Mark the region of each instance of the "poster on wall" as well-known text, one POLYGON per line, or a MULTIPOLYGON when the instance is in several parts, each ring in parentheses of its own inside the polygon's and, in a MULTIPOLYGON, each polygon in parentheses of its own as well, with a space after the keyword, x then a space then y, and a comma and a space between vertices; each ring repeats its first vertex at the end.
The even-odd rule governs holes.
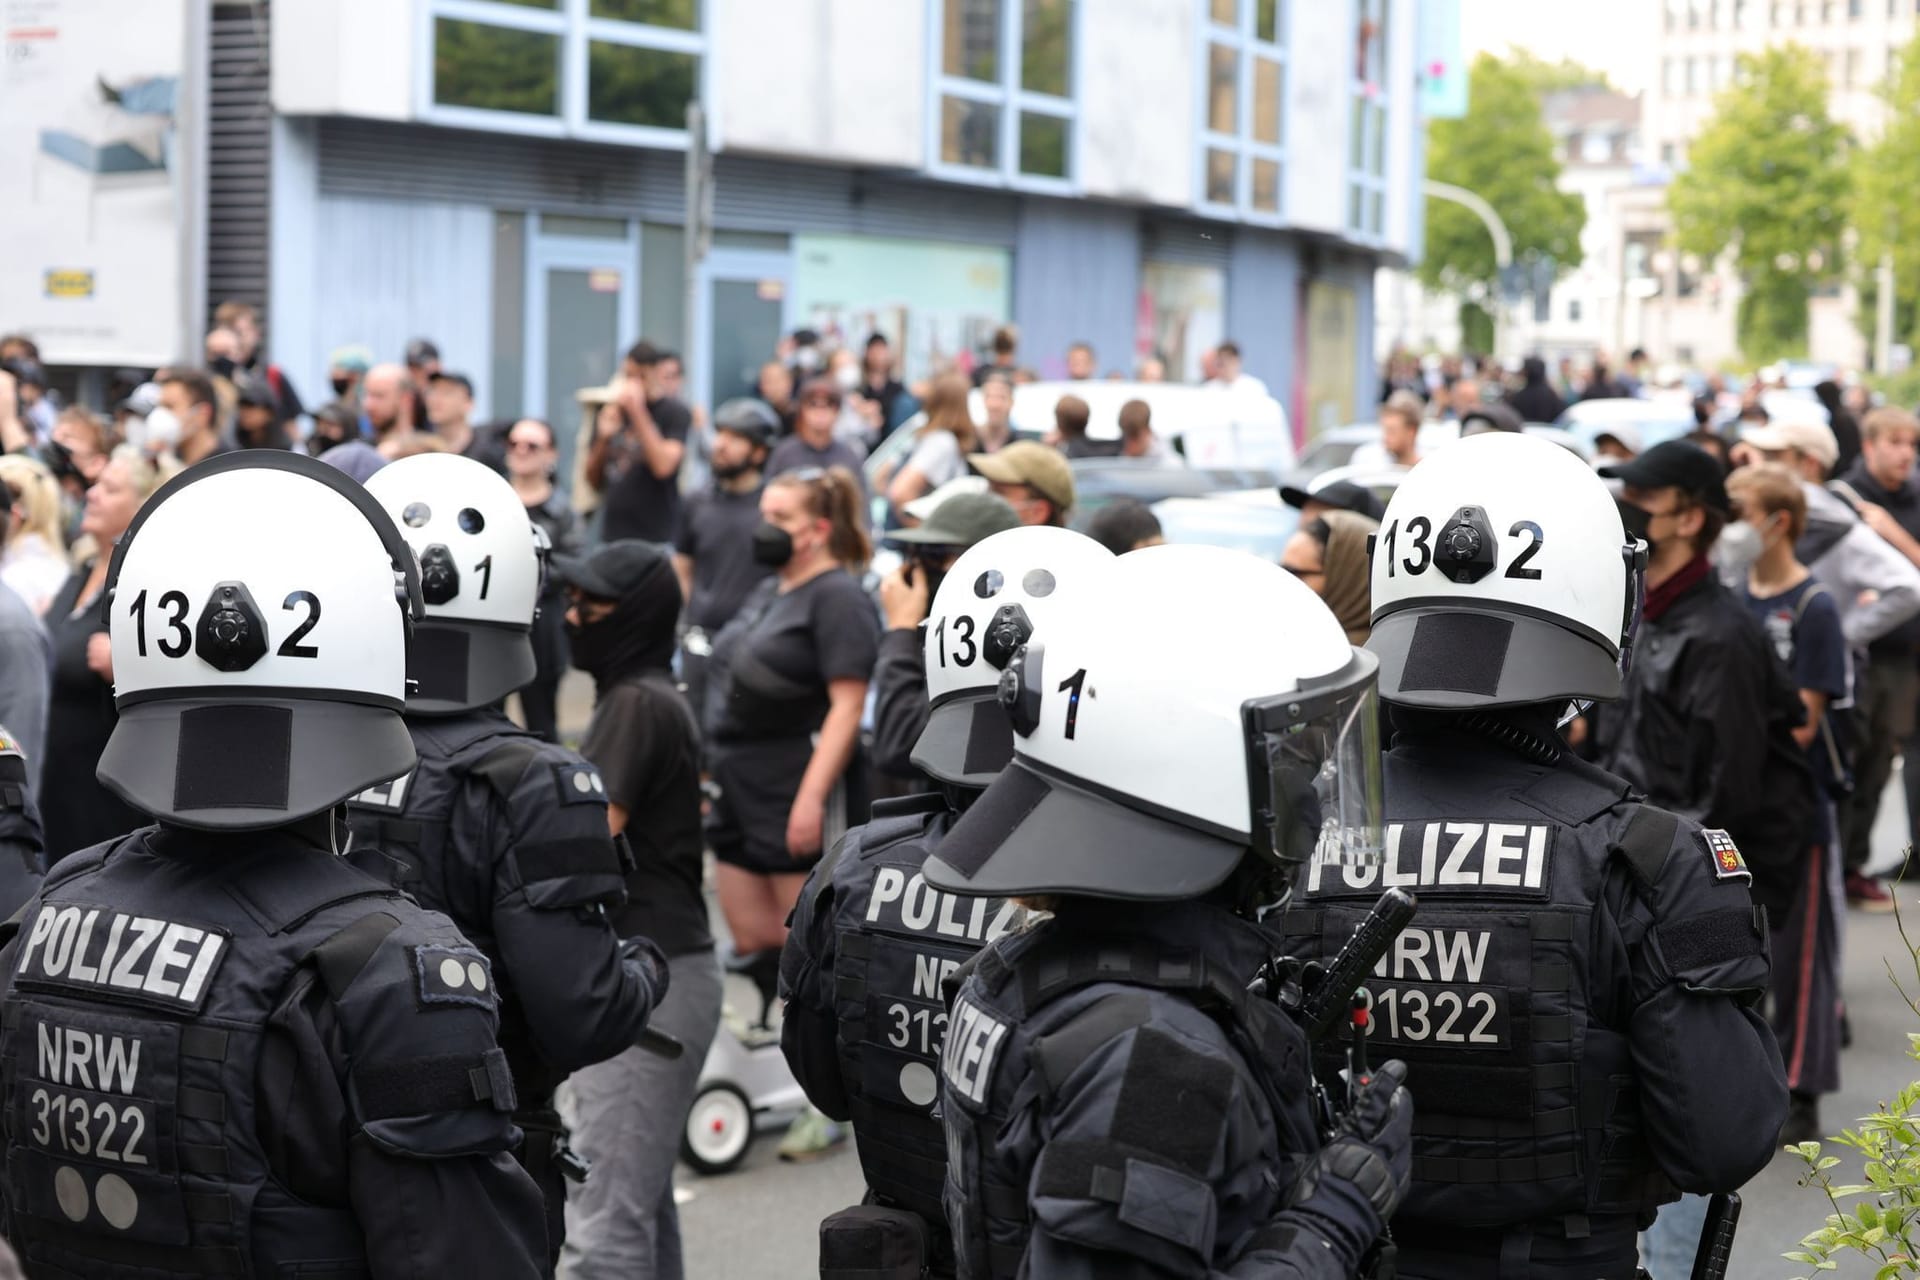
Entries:
POLYGON ((1149 261, 1143 263, 1140 314, 1151 325, 1149 345, 1135 353, 1140 358, 1154 357, 1163 360, 1169 380, 1199 383, 1209 376, 1202 359, 1224 339, 1225 272, 1220 268, 1149 261))
POLYGON ((1355 393, 1359 344, 1357 296, 1351 288, 1314 280, 1307 288, 1306 410, 1302 417, 1307 439, 1327 430, 1356 421, 1355 393))
POLYGON ((177 358, 183 347, 180 323, 182 195, 179 105, 187 27, 185 0, 0 0, 0 119, 0 171, 8 175, 0 223, 0 327, 34 337, 47 364, 155 365, 177 358))
POLYGON ((994 329, 1007 322, 1010 312, 1011 252, 1002 249, 945 242, 802 233, 794 237, 795 278, 792 314, 796 326, 814 329, 829 343, 859 347, 871 333, 882 333, 893 344, 903 380, 921 379, 943 363, 958 361, 970 367, 989 347, 994 329))

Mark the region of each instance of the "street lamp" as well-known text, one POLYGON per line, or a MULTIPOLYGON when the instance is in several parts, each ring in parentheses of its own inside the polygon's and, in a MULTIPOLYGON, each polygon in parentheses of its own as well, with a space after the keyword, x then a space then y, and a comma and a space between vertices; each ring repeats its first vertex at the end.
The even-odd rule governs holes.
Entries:
MULTIPOLYGON (((1473 191, 1426 178, 1423 182, 1423 193, 1428 197, 1461 205, 1475 214, 1485 225, 1492 240, 1498 280, 1512 263, 1512 240, 1507 227, 1490 204, 1473 191)), ((1495 360, 1503 363, 1501 349, 1504 343, 1510 342, 1512 325, 1503 291, 1496 284, 1494 305, 1492 311, 1495 321, 1495 360)))

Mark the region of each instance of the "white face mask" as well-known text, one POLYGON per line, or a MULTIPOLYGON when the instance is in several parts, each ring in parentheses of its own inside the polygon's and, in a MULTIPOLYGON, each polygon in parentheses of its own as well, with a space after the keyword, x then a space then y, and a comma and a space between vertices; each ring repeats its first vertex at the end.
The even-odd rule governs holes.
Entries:
POLYGON ((855 390, 860 384, 861 371, 858 366, 852 363, 843 363, 833 371, 834 380, 843 392, 855 390))
POLYGON ((146 415, 140 444, 149 454, 174 449, 181 437, 181 422, 171 410, 164 407, 156 407, 146 415))
POLYGON ((1764 550, 1764 538, 1759 529, 1744 520, 1730 521, 1723 530, 1714 547, 1712 559, 1725 576, 1742 580, 1764 550))

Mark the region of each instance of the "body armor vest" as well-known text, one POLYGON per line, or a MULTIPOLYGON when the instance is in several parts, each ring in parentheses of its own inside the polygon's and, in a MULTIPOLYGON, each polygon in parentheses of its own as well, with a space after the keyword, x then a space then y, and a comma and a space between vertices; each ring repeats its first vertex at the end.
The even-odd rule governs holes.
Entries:
MULTIPOLYGON (((543 755, 564 756, 580 777, 596 776, 570 755, 504 720, 482 715, 408 720, 420 760, 413 773, 362 793, 349 802, 349 818, 355 838, 349 860, 376 878, 400 887, 426 908, 446 914, 475 945, 493 959, 500 1003, 499 1041, 513 1069, 517 1095, 525 1108, 544 1109, 564 1075, 543 1063, 534 1048, 515 991, 514 975, 498 962, 492 920, 496 885, 491 850, 462 850, 451 839, 456 811, 466 800, 467 784, 477 776, 506 800, 543 755)), ((606 829, 603 806, 592 828, 604 843, 606 829)), ((522 847, 523 859, 534 851, 522 847)))
POLYGON ((39 816, 28 791, 25 758, 4 727, 0 725, 0 920, 11 916, 37 892, 46 868, 43 834, 39 816))
MULTIPOLYGON (((1674 833, 1671 818, 1629 802, 1626 783, 1570 757, 1513 789, 1437 803, 1416 753, 1398 748, 1386 757, 1387 820, 1383 863, 1358 869, 1316 864, 1280 926, 1290 952, 1303 959, 1330 959, 1384 888, 1400 886, 1418 896, 1419 912, 1373 973, 1372 1058, 1404 1058, 1415 1095, 1413 1186, 1393 1225, 1404 1240, 1425 1221, 1450 1232, 1534 1225, 1573 1240, 1635 1230, 1637 1219, 1674 1195, 1643 1142, 1634 1066, 1626 1035, 1600 1019, 1614 1016, 1610 993, 1592 989, 1587 949, 1608 863, 1617 854, 1659 869, 1674 833), (1665 821, 1635 821, 1644 812, 1665 821)), ((1344 1063, 1337 1037, 1323 1046, 1316 1063, 1329 1081, 1344 1063)))
POLYGON ((1122 996, 1093 1003, 1058 1038, 1038 1033, 1030 1021, 1046 1006, 1094 984, 1112 983, 1180 996, 1205 1010, 1220 1024, 1267 1104, 1277 1135, 1277 1161, 1271 1172, 1272 1204, 1256 1207, 1261 1220, 1281 1208, 1284 1191, 1295 1184, 1305 1161, 1319 1148, 1307 1090, 1309 1067, 1306 1039, 1294 1021, 1271 1002, 1248 996, 1249 976, 1224 972, 1200 950, 1174 950, 1147 939, 1060 935, 1046 922, 982 950, 951 1009, 942 1061, 948 1154, 945 1206, 961 1277, 1015 1276, 1022 1264, 1031 1231, 1029 1170, 1004 1171, 988 1155, 1016 1115, 1046 1098, 1052 1082, 1061 1082, 1100 1044, 1140 1022, 1143 1006, 1122 996))
POLYGON ((834 1002, 841 1073, 867 1184, 883 1202, 913 1211, 926 1220, 938 1243, 946 1234, 941 1195, 946 1169, 944 1133, 936 1114, 939 1060, 948 1019, 940 983, 1025 914, 1011 902, 943 893, 925 884, 921 868, 952 822, 945 801, 935 793, 876 804, 874 820, 861 832, 858 848, 845 851, 832 869, 836 936, 834 1002))
POLYGON ((258 1136, 256 1076, 267 1021, 303 962, 352 950, 361 963, 412 908, 395 893, 318 848, 222 863, 219 882, 147 851, 151 828, 67 858, 49 875, 38 903, 19 923, 11 987, 1 1008, 0 1095, 6 1133, 7 1235, 34 1276, 137 1277, 366 1276, 365 1247, 352 1213, 297 1200, 277 1184, 258 1136))

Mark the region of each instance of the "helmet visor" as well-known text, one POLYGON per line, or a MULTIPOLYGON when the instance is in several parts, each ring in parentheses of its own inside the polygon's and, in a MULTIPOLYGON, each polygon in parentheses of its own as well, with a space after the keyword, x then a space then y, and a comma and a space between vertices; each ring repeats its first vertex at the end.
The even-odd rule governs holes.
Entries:
POLYGON ((1266 796, 1266 805, 1256 814, 1255 837, 1265 837, 1271 859, 1285 867, 1300 867, 1312 860, 1339 866, 1373 865, 1381 860, 1383 799, 1380 718, 1375 677, 1378 665, 1369 653, 1357 649, 1355 661, 1325 689, 1309 689, 1256 705, 1251 710, 1255 797, 1266 796))

